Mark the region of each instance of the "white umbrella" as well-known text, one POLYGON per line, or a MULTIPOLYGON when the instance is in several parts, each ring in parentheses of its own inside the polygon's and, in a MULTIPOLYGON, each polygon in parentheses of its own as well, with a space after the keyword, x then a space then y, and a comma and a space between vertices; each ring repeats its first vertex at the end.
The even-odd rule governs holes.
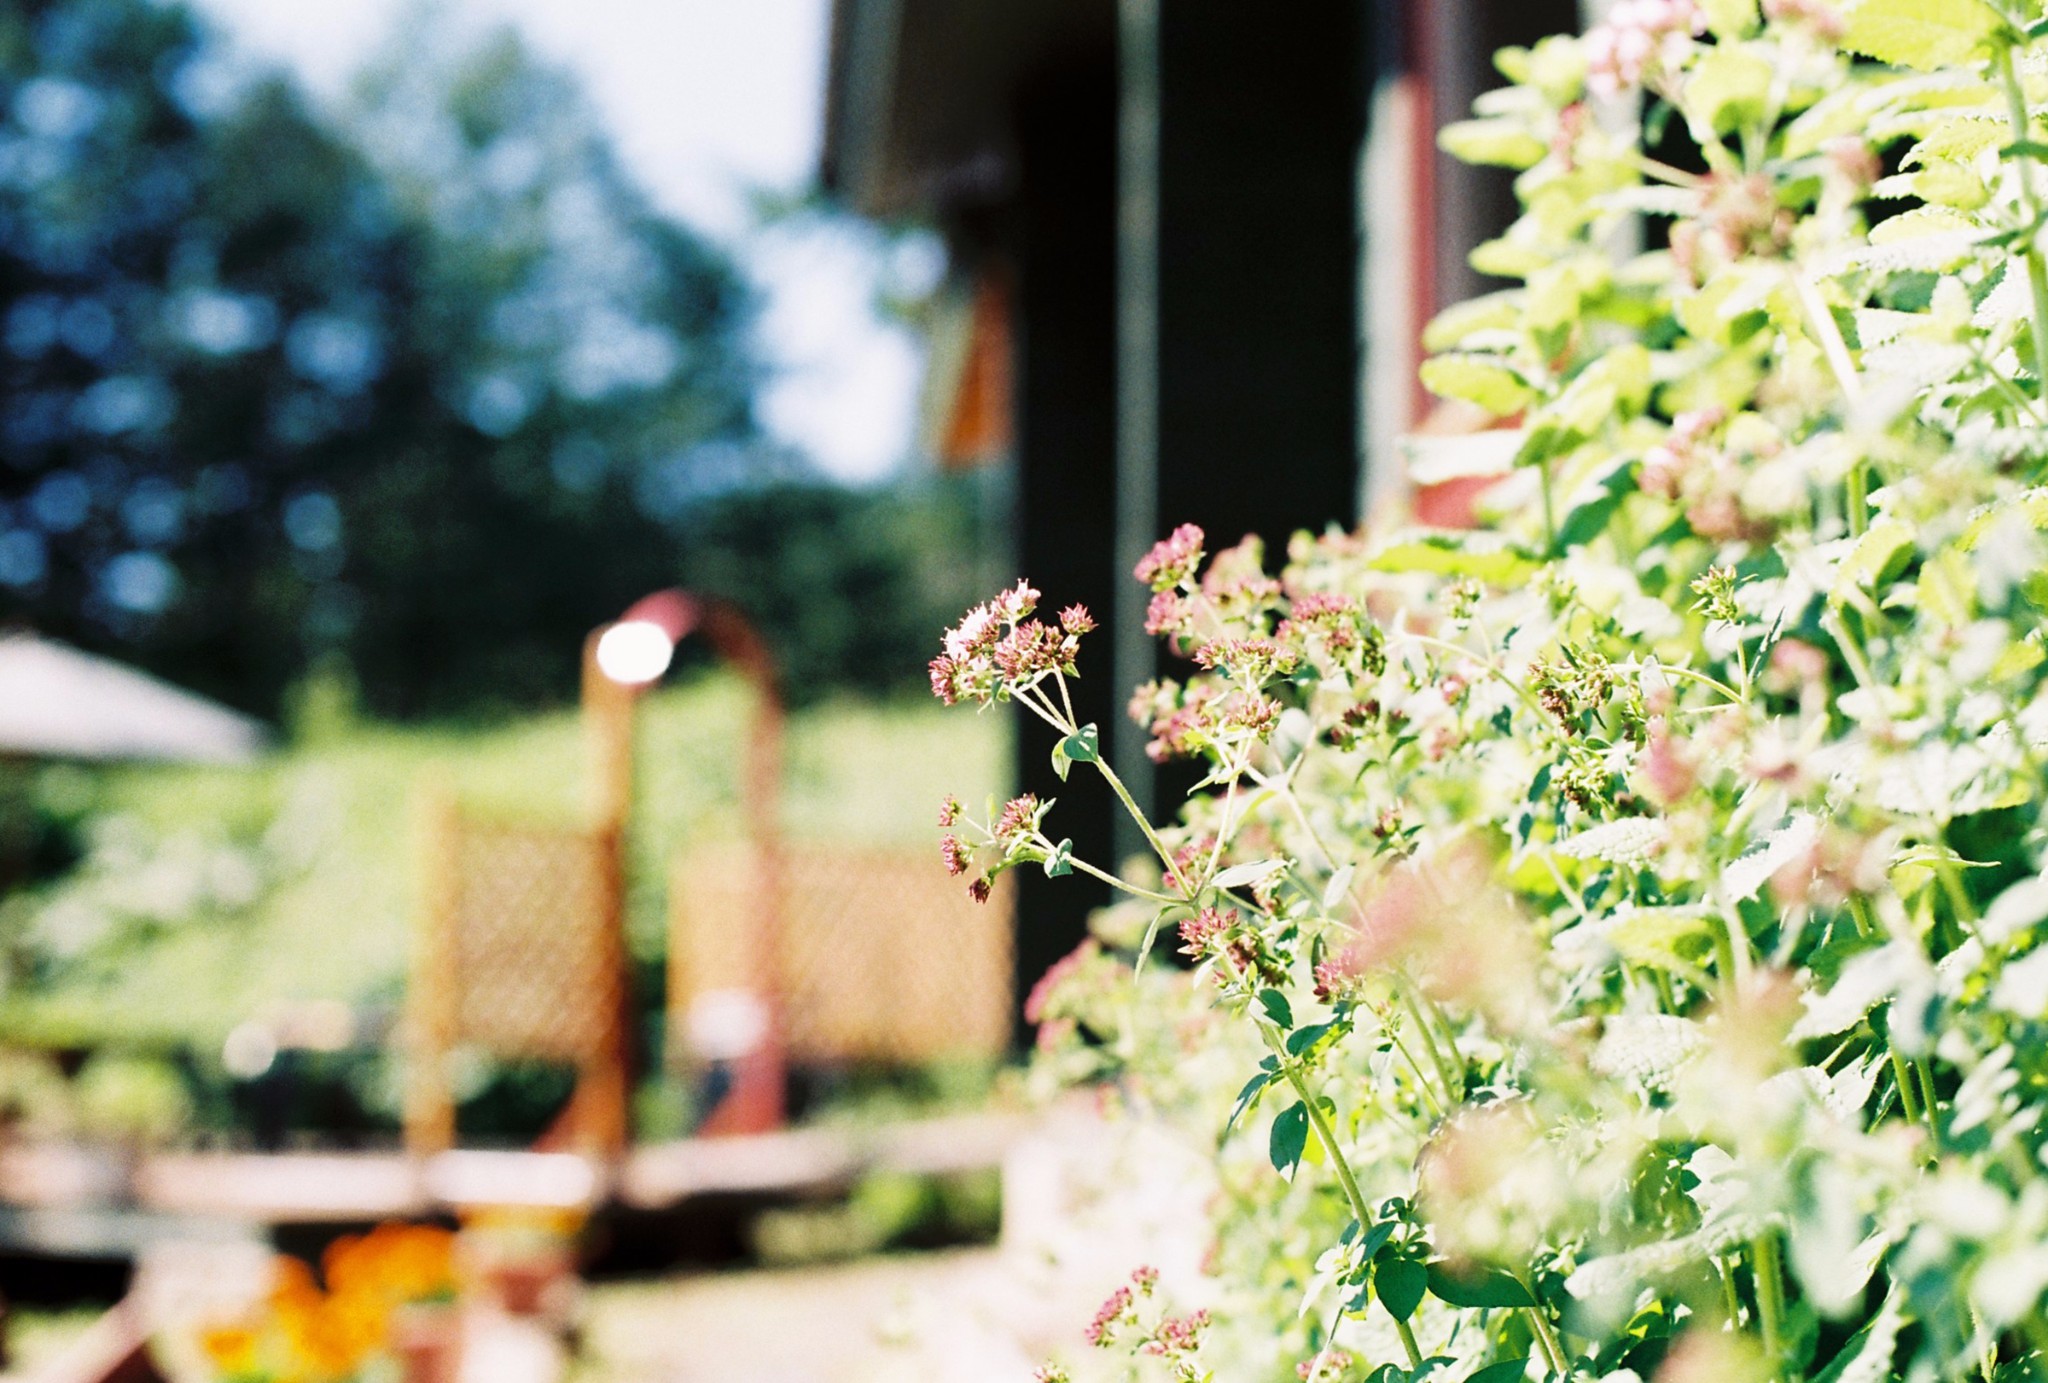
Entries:
POLYGON ((260 722, 119 663, 26 633, 0 633, 0 754, 100 760, 135 759, 218 762, 245 762, 261 748, 267 736, 260 722))

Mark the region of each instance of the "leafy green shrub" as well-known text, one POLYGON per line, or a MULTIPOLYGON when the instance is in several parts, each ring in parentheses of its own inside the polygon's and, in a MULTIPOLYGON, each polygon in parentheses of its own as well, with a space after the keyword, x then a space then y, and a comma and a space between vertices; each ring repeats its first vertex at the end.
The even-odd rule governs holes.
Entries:
POLYGON ((143 1145, 166 1143, 186 1128, 192 1115, 191 1098, 177 1070, 166 1062, 150 1058, 105 1054, 89 1059, 74 1083, 73 1094, 79 1130, 93 1137, 143 1145))
MULTIPOLYGON (((1500 55, 1512 85, 1444 135, 1454 152, 1517 169, 1523 216, 1474 262, 1521 285, 1450 310, 1430 327, 1429 387, 1505 419, 1462 445, 1501 464, 1492 532, 1295 537, 1276 579, 1255 542, 1206 559, 1198 530, 1180 529, 1138 568, 1154 592, 1150 624, 1200 670, 1136 695, 1157 758, 1192 756, 1211 770, 1173 826, 1143 824, 1157 861, 1116 881, 1127 898, 1035 997, 1048 1072, 1120 1088, 1219 1144, 1211 1272, 1183 1283, 1140 1270, 1087 1332, 1113 1354, 1177 1378, 1867 1380, 2047 1377, 2048 883, 2041 877, 2047 736, 2048 263, 2043 260, 2048 32, 2039 5, 1968 0, 1625 0, 1591 33, 1500 55), (1146 963, 1165 936, 1194 969, 1146 963)), ((1056 729, 1055 765, 1128 796, 1066 705, 1087 613, 1041 624, 1022 584, 952 630, 931 674, 944 700, 1017 700, 1056 729)), ((947 804, 947 862, 973 885, 1021 864, 1108 876, 1059 838, 1048 804, 1021 798, 984 823, 947 804)))

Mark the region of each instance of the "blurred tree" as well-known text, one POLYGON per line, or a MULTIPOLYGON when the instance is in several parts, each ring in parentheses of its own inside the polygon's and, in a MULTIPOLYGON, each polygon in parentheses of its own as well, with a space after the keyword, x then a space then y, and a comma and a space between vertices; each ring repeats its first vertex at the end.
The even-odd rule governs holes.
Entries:
POLYGON ((835 689, 882 692, 925 687, 925 668, 945 628, 1003 579, 999 545, 981 541, 982 500, 972 477, 943 477, 871 490, 853 490, 814 481, 785 481, 709 499, 689 512, 684 525, 683 577, 690 588, 726 597, 745 609, 778 651, 789 700, 799 705, 835 689))
POLYGON ((626 179, 576 89, 501 34, 475 47, 436 27, 364 79, 347 135, 327 126, 282 80, 240 69, 179 5, 137 0, 19 0, 0 9, 0 613, 88 645, 118 647, 174 678, 266 713, 309 660, 339 653, 353 663, 371 709, 402 714, 533 702, 570 689, 582 630, 675 571, 677 523, 700 496, 790 465, 765 453, 751 418, 746 293, 729 264, 705 243, 654 214, 626 179))

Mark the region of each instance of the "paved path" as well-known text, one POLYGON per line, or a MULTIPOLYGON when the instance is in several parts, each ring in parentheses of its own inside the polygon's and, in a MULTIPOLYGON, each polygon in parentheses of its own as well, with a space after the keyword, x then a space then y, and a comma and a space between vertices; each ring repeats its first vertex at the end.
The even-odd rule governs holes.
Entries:
POLYGON ((594 1287, 586 1301, 588 1364, 572 1375, 573 1383, 940 1383, 1026 1383, 1035 1365, 1027 1313, 1010 1313, 1002 1305, 1015 1289, 997 1250, 968 1250, 887 1258, 831 1267, 724 1274, 594 1287))

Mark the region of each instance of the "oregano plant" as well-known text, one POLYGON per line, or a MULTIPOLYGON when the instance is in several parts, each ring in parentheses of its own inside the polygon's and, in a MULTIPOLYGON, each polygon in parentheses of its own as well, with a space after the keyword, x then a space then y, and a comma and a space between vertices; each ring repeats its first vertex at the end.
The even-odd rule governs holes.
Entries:
POLYGON ((1092 622, 1078 607, 1047 623, 1024 583, 966 617, 931 670, 944 700, 1019 703, 1047 725, 1070 792, 1099 783, 1136 816, 1153 857, 1137 866, 1077 857, 1050 804, 1022 797, 976 821, 946 804, 946 860, 978 892, 1011 867, 1095 875, 1122 898, 1032 998, 1045 1074, 1109 1089, 1214 1147, 1213 1252, 1199 1284, 1139 1273, 1043 1375, 1340 1381, 1586 1379, 1719 1383, 2048 1378, 2048 770, 2048 386, 2048 23, 2035 0, 1621 0, 1591 32, 1499 54, 1507 85, 1442 135, 1454 154, 1515 169, 1522 215, 1473 262, 1516 285, 1445 311, 1428 329, 1424 383, 1494 422, 1460 441, 1462 468, 1498 471, 1479 530, 1296 534, 1276 561, 1252 538, 1218 553, 1184 526, 1137 568, 1179 674, 1138 689, 1130 706, 1157 759, 1195 759, 1207 774, 1171 822, 1144 819, 1068 702, 1092 622))

